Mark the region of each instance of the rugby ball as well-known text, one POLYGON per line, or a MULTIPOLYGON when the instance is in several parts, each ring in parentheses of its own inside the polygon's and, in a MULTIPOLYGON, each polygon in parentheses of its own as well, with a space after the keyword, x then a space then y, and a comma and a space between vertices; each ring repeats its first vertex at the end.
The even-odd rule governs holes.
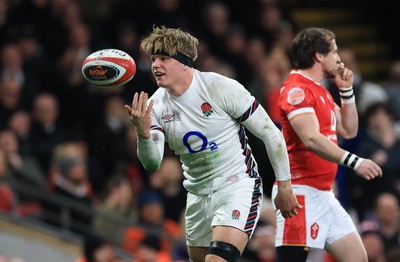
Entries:
POLYGON ((94 52, 87 57, 86 57, 82 64, 82 73, 85 79, 90 83, 96 86, 107 88, 117 87, 125 84, 131 80, 134 76, 136 72, 136 66, 135 62, 131 56, 125 52, 117 49, 104 49, 94 52))

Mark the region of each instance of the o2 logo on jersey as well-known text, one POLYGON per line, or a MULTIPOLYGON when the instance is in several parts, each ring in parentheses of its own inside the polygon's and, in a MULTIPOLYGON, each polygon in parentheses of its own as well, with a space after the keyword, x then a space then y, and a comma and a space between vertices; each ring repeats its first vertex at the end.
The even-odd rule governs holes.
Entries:
POLYGON ((211 152, 218 149, 218 145, 214 142, 209 142, 207 138, 201 133, 197 131, 191 131, 187 133, 186 133, 183 138, 183 143, 190 153, 195 153, 203 151, 209 148, 211 152), (189 138, 191 137, 194 136, 202 140, 202 146, 198 149, 196 150, 192 148, 189 142, 189 138))

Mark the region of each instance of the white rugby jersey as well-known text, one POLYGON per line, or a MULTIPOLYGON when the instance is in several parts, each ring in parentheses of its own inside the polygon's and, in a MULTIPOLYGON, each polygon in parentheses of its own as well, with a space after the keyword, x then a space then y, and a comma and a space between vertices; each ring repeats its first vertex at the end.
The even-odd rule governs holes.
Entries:
POLYGON ((239 180, 245 176, 258 177, 257 165, 251 153, 247 140, 244 127, 241 123, 249 118, 258 107, 258 103, 252 95, 237 81, 212 72, 202 72, 195 70, 193 81, 187 91, 182 95, 178 97, 172 95, 164 88, 159 88, 150 99, 155 101, 151 112, 152 122, 151 132, 155 135, 158 131, 162 131, 169 146, 181 159, 185 179, 184 186, 188 191, 197 194, 209 194, 228 184, 239 180))

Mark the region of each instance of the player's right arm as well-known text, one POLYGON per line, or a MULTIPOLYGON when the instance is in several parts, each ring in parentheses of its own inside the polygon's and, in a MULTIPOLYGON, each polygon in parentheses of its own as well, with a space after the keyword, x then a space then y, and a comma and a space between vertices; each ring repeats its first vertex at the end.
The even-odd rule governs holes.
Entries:
MULTIPOLYGON (((290 120, 291 125, 299 138, 306 147, 308 149, 317 155, 329 161, 344 165, 351 167, 352 162, 355 160, 357 156, 342 149, 319 132, 319 124, 316 115, 312 113, 307 113, 294 116, 290 120)), ((354 167, 352 167, 358 175, 368 180, 372 179, 378 176, 382 176, 382 169, 375 163, 368 159, 360 159, 354 167)))
POLYGON ((137 149, 138 157, 140 161, 143 165, 146 170, 150 172, 154 172, 158 170, 161 164, 162 158, 164 151, 164 145, 165 139, 164 134, 160 131, 151 131, 152 138, 145 139, 138 137, 138 145, 137 149))
POLYGON ((160 131, 155 130, 151 131, 151 111, 154 104, 153 100, 148 101, 148 94, 144 92, 141 92, 140 95, 136 92, 133 97, 132 106, 126 105, 124 106, 129 116, 131 121, 136 128, 137 135, 138 139, 138 147, 137 149, 138 157, 141 162, 146 170, 150 172, 155 172, 160 167, 164 150, 164 143, 165 139, 164 134, 160 131))

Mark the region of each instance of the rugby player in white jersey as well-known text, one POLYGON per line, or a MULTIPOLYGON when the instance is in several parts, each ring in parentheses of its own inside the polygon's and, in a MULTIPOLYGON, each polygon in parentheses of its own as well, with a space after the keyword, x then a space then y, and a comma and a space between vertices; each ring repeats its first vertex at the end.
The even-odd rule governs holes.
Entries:
MULTIPOLYGON (((156 27, 141 43, 141 50, 151 54, 151 68, 159 89, 149 98, 146 92, 135 93, 131 106, 125 106, 131 120, 137 130, 138 140, 138 156, 145 169, 153 173, 158 169, 163 157, 165 142, 181 159, 185 179, 183 185, 188 191, 185 217, 188 252, 191 260, 196 262, 237 261, 253 233, 259 218, 263 191, 262 182, 257 170, 257 165, 247 142, 245 128, 263 141, 273 168, 278 186, 278 194, 274 200, 277 208, 286 219, 297 214, 297 209, 302 209, 292 191, 290 170, 285 142, 281 133, 271 120, 266 112, 249 92, 237 81, 212 72, 201 72, 192 67, 197 55, 198 40, 190 34, 178 29, 162 27, 156 27)), ((263 165, 267 159, 259 159, 263 165)))

